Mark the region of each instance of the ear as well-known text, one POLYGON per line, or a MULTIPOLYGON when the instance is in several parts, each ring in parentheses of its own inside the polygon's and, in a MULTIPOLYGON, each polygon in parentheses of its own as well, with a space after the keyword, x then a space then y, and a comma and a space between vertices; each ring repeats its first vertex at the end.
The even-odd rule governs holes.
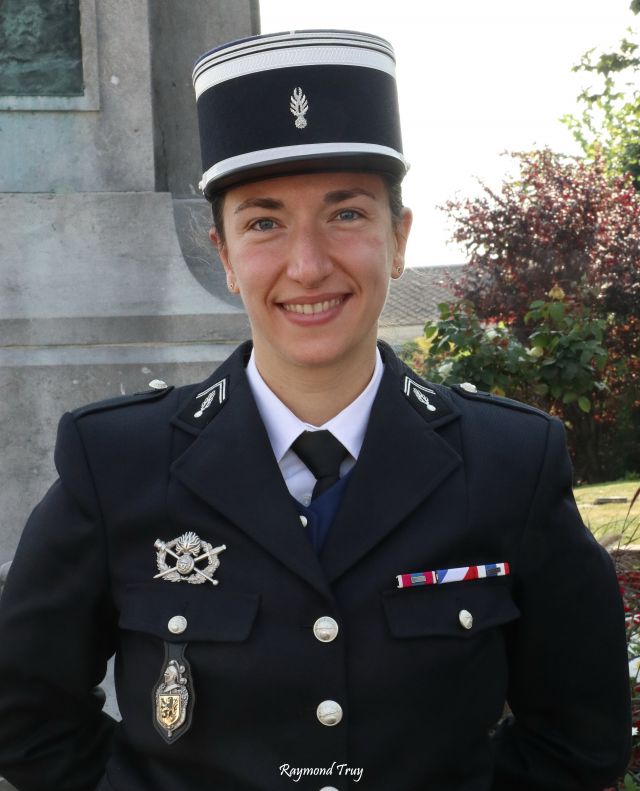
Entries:
POLYGON ((406 247, 413 219, 413 215, 411 210, 405 207, 402 212, 402 217, 399 223, 394 227, 395 243, 396 247, 393 259, 393 263, 391 277, 395 279, 399 278, 404 270, 404 263, 406 247))
POLYGON ((209 234, 209 238, 211 242, 216 249, 224 268, 228 275, 233 273, 228 259, 228 255, 226 247, 214 225, 210 227, 209 234))
POLYGON ((213 225, 209 231, 209 236, 210 240, 216 249, 222 264, 225 270, 227 281, 227 287, 231 293, 239 293, 239 291, 233 268, 230 262, 226 246, 220 235, 213 225))

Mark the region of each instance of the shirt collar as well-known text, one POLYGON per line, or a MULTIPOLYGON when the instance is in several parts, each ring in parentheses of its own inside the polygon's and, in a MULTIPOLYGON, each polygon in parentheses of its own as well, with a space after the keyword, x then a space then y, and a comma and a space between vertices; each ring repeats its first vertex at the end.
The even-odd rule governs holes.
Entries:
POLYGON ((368 384, 361 394, 338 414, 321 426, 313 426, 302 421, 279 399, 267 385, 257 369, 253 350, 246 370, 248 381, 259 412, 266 429, 276 459, 278 464, 302 431, 324 429, 329 430, 344 446, 353 458, 357 459, 362 446, 371 410, 383 373, 383 364, 379 350, 376 347, 376 360, 373 374, 368 384))

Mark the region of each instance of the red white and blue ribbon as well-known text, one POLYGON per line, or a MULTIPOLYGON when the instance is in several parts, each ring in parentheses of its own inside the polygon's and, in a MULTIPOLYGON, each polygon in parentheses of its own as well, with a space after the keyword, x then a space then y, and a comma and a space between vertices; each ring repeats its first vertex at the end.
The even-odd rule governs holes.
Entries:
POLYGON ((441 569, 397 575, 397 588, 403 588, 434 584, 471 580, 492 577, 509 575, 510 571, 508 562, 501 562, 446 569, 441 569))

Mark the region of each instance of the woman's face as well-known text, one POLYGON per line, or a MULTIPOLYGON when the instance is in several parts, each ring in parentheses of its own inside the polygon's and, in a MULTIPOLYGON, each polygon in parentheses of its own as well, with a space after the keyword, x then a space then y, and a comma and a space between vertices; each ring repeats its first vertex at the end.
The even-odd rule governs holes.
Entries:
POLYGON ((402 270, 406 241, 411 223, 411 213, 405 209, 401 223, 393 227, 386 184, 378 174, 341 172, 295 175, 248 183, 227 190, 223 211, 225 239, 223 243, 213 229, 210 236, 218 248, 229 282, 239 290, 250 320, 257 362, 263 375, 280 370, 284 366, 321 366, 361 364, 373 358, 377 333, 377 322, 386 297, 390 277, 397 277, 402 270))

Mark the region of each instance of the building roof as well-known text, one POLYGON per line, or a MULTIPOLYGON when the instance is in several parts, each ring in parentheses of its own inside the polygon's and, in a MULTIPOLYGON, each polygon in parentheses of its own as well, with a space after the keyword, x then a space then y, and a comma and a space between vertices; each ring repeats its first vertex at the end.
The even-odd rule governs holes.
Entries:
POLYGON ((427 320, 439 318, 437 304, 454 299, 451 287, 452 283, 458 280, 462 271, 462 266, 430 266, 426 267, 407 268, 400 279, 392 281, 388 297, 379 322, 381 327, 421 327, 427 320))

